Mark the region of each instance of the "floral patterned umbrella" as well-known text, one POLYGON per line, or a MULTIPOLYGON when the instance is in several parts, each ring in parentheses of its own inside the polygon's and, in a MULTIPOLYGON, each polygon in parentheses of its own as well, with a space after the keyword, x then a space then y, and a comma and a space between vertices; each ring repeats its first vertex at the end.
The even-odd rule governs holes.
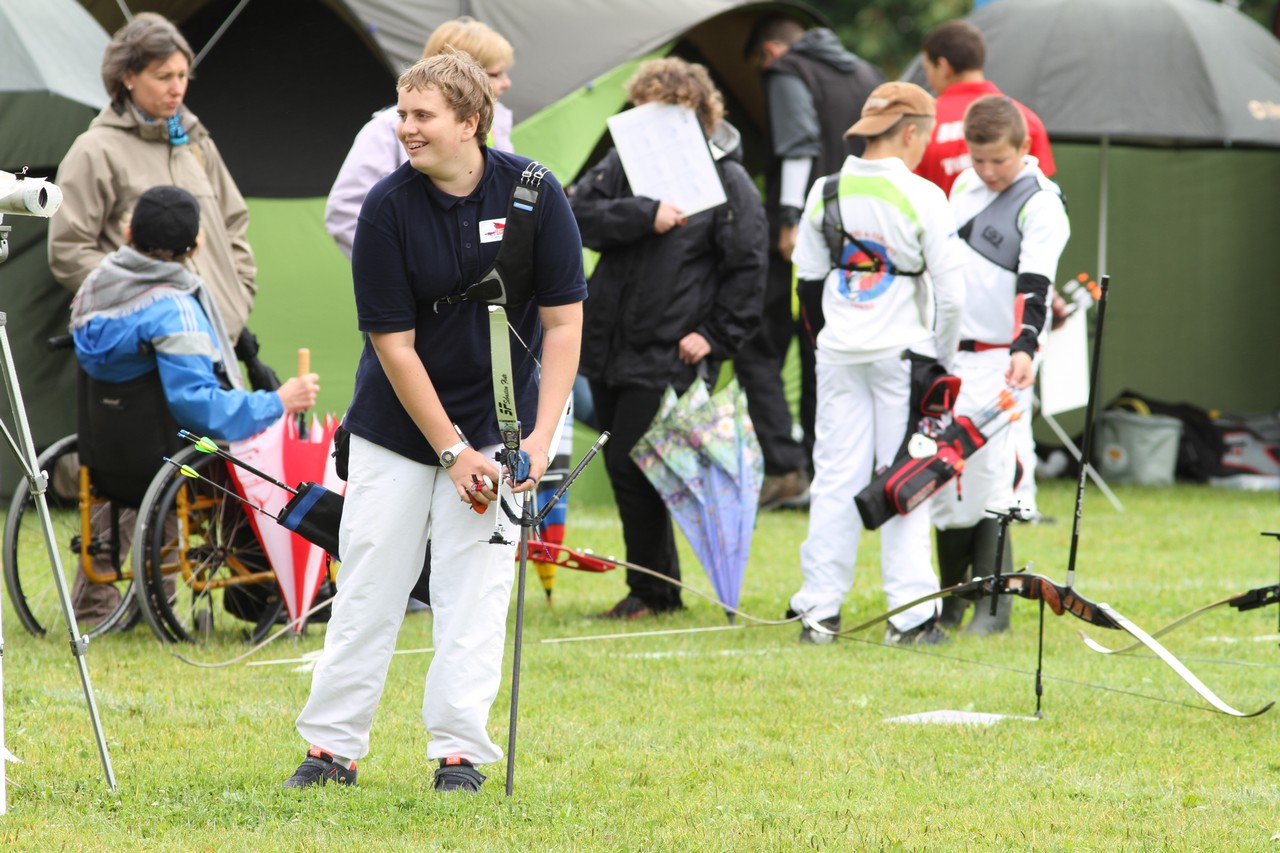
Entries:
POLYGON ((755 523, 759 492, 763 479, 763 463, 760 448, 747 412, 745 397, 735 381, 711 395, 703 381, 697 381, 681 397, 669 388, 652 425, 631 452, 632 458, 661 495, 706 572, 729 618, 738 603, 755 523))

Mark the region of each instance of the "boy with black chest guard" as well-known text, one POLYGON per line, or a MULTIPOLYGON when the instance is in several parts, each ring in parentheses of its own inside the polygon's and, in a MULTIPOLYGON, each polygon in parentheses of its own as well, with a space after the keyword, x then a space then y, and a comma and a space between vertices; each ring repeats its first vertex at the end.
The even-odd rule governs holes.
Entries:
MULTIPOLYGON (((1070 231, 1061 190, 1044 176, 1035 157, 1028 155, 1030 144, 1026 123, 1015 102, 1004 96, 987 96, 974 101, 965 112, 964 131, 973 166, 957 176, 949 198, 965 251, 965 306, 954 372, 963 379, 955 414, 971 415, 1007 387, 1014 389, 1024 416, 1029 416, 1031 386, 1035 373, 1034 361, 1046 323, 1048 294, 1070 231)), ((1000 523, 986 509, 1005 511, 1014 504, 1016 461, 1011 430, 1003 430, 968 461, 961 476, 947 484, 931 502, 942 587, 994 572, 1000 523)), ((981 634, 1008 630, 1011 600, 1003 597, 995 617, 984 603, 978 605, 968 631, 981 634)), ((954 628, 962 622, 965 602, 949 598, 943 605, 943 624, 954 628)), ((1012 569, 1011 546, 1006 538, 1003 568, 1012 569)))

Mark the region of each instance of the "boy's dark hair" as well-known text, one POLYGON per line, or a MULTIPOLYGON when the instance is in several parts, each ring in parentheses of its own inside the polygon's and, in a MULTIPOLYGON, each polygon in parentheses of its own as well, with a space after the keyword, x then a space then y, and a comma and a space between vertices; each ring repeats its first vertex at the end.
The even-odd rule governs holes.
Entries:
POLYGON ((199 231, 200 207, 198 200, 189 192, 176 186, 162 185, 150 188, 141 195, 135 205, 130 222, 131 244, 136 250, 154 259, 169 261, 180 258, 194 249, 199 231))
POLYGON ((935 64, 939 58, 945 58, 954 72, 959 73, 976 70, 980 71, 984 68, 986 49, 985 39, 980 30, 969 22, 962 20, 953 20, 939 25, 927 33, 922 44, 923 53, 935 64))
POLYGON ((791 45, 805 33, 805 27, 794 19, 779 15, 770 15, 762 18, 755 24, 751 31, 744 48, 744 58, 751 60, 756 57, 765 42, 775 41, 791 45))
POLYGON ((1017 105, 1009 97, 1002 95, 989 95, 974 100, 966 110, 963 121, 964 135, 968 145, 997 143, 1006 140, 1015 148, 1019 148, 1027 137, 1028 133, 1025 119, 1017 105))

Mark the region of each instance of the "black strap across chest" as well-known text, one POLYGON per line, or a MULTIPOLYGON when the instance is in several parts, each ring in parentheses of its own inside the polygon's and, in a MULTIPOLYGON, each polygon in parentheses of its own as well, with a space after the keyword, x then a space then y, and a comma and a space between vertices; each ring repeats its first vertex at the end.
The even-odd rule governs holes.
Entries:
POLYGON ((533 265, 534 246, 536 241, 538 208, 543 190, 543 180, 549 169, 535 161, 530 161, 512 189, 500 247, 492 265, 479 279, 461 292, 440 300, 436 303, 437 311, 440 304, 454 305, 464 301, 479 302, 513 308, 519 307, 531 301, 534 292, 533 265))
POLYGON ((844 230, 839 201, 839 190, 840 172, 825 177, 823 185, 823 234, 828 247, 833 267, 847 272, 870 273, 886 272, 895 276, 921 276, 925 270, 912 271, 902 270, 892 263, 887 256, 876 251, 844 230), (844 245, 846 241, 851 243, 869 259, 855 264, 848 264, 843 261, 844 245))

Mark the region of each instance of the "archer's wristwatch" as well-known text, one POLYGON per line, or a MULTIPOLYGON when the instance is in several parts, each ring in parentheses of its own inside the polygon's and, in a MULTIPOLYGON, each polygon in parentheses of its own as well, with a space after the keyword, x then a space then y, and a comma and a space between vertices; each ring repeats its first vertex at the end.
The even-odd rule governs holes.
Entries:
POLYGON ((439 455, 441 466, 445 469, 449 469, 456 463, 459 455, 470 446, 464 440, 459 442, 443 451, 439 455))

